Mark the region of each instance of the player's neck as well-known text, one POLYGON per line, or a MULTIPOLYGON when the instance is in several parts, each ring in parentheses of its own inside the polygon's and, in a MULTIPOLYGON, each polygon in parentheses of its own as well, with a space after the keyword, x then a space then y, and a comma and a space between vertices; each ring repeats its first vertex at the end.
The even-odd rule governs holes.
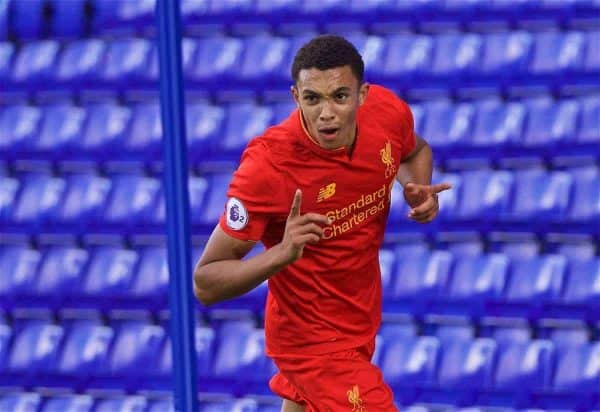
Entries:
POLYGON ((329 150, 338 150, 345 149, 350 157, 353 153, 356 140, 358 133, 358 129, 357 125, 355 125, 353 134, 350 137, 347 142, 343 144, 338 147, 329 149, 320 144, 316 138, 311 134, 306 125, 306 120, 305 122, 304 116, 301 110, 299 110, 301 126, 306 136, 315 144, 324 149, 329 150))

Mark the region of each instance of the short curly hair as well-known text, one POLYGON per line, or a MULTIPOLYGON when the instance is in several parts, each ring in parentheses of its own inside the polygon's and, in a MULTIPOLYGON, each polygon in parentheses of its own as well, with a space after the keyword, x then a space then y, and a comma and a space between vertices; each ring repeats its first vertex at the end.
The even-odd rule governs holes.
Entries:
POLYGON ((299 49, 294 58, 291 70, 291 75, 295 84, 298 80, 299 72, 304 69, 315 68, 319 70, 325 70, 349 65, 359 84, 362 84, 364 76, 364 63, 361 56, 353 44, 341 36, 327 34, 315 37, 299 49))

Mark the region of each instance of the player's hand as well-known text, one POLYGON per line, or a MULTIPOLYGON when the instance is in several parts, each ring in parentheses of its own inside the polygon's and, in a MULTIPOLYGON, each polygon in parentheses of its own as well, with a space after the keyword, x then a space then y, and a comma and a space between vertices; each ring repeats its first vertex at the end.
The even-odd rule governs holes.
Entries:
POLYGON ((452 186, 448 183, 443 183, 432 185, 424 185, 412 183, 407 183, 404 187, 404 192, 403 192, 405 200, 411 208, 408 217, 410 219, 420 223, 427 223, 433 220, 437 215, 439 211, 438 193, 450 189, 452 186))
POLYGON ((320 241, 323 237, 323 226, 331 223, 327 216, 315 213, 308 213, 301 215, 300 212, 302 200, 302 192, 298 188, 295 193, 289 215, 287 220, 283 238, 280 244, 280 249, 282 250, 284 261, 289 264, 302 257, 304 248, 307 243, 314 244, 320 241))

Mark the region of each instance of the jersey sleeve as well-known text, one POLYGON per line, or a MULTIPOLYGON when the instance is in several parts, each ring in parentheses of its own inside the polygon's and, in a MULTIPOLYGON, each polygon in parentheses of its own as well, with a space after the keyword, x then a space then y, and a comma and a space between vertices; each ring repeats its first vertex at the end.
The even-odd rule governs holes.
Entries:
POLYGON ((400 145, 401 149, 400 158, 403 159, 413 150, 416 144, 416 135, 414 129, 414 120, 412 112, 407 104, 392 91, 381 86, 376 85, 372 85, 369 93, 373 92, 377 103, 378 112, 383 126, 395 136, 400 139, 400 145))
POLYGON ((277 194, 281 192, 281 179, 272 166, 268 147, 260 142, 258 138, 251 142, 243 153, 239 167, 234 173, 227 192, 228 198, 219 222, 220 228, 235 239, 250 241, 257 241, 261 239, 267 225, 278 209, 277 200, 277 194))

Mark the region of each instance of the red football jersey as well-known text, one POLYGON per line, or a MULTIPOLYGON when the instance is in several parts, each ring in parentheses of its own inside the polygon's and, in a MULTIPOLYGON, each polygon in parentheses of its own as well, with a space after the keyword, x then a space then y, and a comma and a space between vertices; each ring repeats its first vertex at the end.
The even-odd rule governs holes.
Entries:
POLYGON ((413 119, 409 107, 390 91, 380 86, 371 85, 364 103, 357 112, 357 135, 351 156, 346 149, 328 150, 318 145, 305 129, 300 113, 297 109, 282 123, 266 130, 263 135, 252 140, 244 151, 239 167, 233 176, 228 193, 229 199, 219 225, 225 232, 238 239, 260 241, 269 249, 281 241, 296 188, 302 189, 301 213, 316 212, 332 217, 333 223, 324 229, 324 238, 316 245, 307 244, 302 257, 269 279, 265 326, 267 353, 271 355, 328 353, 360 346, 372 339, 378 330, 381 319, 381 285, 378 253, 382 242, 390 204, 391 190, 400 161, 416 146, 413 119))

